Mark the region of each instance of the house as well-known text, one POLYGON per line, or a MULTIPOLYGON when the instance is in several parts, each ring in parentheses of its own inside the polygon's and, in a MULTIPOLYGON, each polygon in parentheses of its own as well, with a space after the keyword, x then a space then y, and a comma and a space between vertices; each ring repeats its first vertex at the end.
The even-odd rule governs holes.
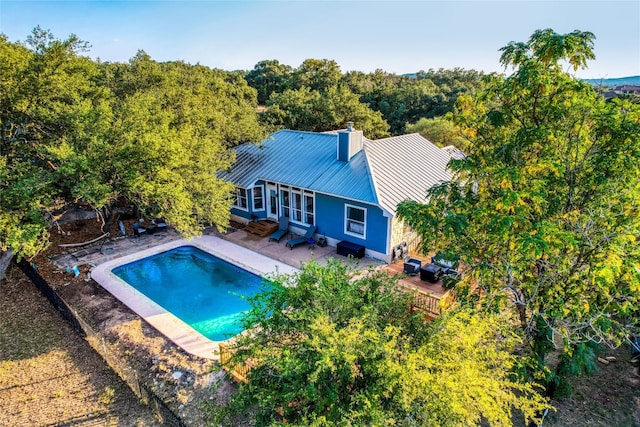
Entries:
POLYGON ((618 86, 613 89, 614 93, 617 95, 640 95, 640 86, 634 85, 621 85, 623 86, 618 86))
POLYGON ((461 153, 451 147, 439 148, 418 134, 411 134, 370 141, 349 122, 347 129, 335 132, 321 133, 287 130, 276 131, 260 144, 246 144, 236 147, 236 162, 230 171, 221 174, 222 178, 235 184, 237 190, 231 218, 245 223, 253 219, 288 217, 291 231, 302 235, 311 224, 317 226, 316 239, 324 236, 331 247, 344 240, 364 247, 366 256, 387 261, 392 261, 395 245, 416 237, 396 217, 396 206, 403 200, 423 201, 429 187, 452 178, 446 166, 452 157, 461 153))

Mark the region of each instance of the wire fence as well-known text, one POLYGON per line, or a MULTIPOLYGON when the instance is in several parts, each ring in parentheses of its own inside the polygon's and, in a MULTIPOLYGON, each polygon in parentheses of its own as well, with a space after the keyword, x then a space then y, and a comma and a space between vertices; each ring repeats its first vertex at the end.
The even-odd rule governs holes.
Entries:
POLYGON ((85 321, 63 300, 30 263, 23 259, 16 264, 24 274, 33 282, 36 287, 61 314, 77 332, 81 334, 98 354, 104 359, 107 364, 131 389, 141 400, 151 408, 163 425, 171 427, 187 427, 178 415, 148 386, 141 380, 137 371, 129 366, 126 361, 110 349, 103 336, 96 331, 85 321))

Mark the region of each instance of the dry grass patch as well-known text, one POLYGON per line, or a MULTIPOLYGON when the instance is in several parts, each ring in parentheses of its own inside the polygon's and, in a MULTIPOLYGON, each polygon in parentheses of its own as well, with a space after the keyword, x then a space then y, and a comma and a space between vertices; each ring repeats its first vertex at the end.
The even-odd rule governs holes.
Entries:
POLYGON ((48 303, 18 269, 12 269, 6 281, 0 283, 0 426, 91 425, 120 426, 152 426, 158 424, 150 410, 140 402, 126 385, 105 365, 103 361, 48 303))

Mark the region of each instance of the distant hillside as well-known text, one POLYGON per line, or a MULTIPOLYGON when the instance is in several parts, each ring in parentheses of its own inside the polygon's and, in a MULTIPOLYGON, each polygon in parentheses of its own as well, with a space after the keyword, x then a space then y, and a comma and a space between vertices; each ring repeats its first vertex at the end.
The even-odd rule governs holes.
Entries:
POLYGON ((612 87, 620 86, 625 85, 633 85, 640 86, 640 76, 631 76, 627 77, 616 78, 600 79, 582 79, 585 81, 595 86, 612 87))
MULTIPOLYGON (((631 85, 640 86, 640 75, 632 76, 616 78, 596 79, 581 79, 584 81, 594 86, 610 87, 612 88, 618 86, 627 85, 631 85)), ((406 77, 415 78, 418 73, 407 73, 401 75, 406 77)))

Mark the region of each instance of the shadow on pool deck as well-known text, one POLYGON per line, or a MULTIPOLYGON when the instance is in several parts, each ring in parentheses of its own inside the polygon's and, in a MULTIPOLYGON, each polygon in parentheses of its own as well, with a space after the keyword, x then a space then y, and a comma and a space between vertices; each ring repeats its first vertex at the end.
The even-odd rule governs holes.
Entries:
MULTIPOLYGON (((316 245, 303 244, 291 249, 285 245, 288 239, 284 238, 279 242, 271 241, 266 237, 259 237, 241 230, 237 230, 219 237, 271 258, 292 266, 299 269, 303 263, 314 261, 322 265, 326 265, 330 257, 347 262, 347 258, 336 253, 336 248, 331 246, 320 247, 316 245)), ((386 264, 381 261, 368 258, 358 260, 358 268, 365 269, 371 266, 379 267, 386 264)))
MULTIPOLYGON (((94 267, 108 261, 182 238, 174 229, 164 232, 147 235, 122 237, 105 241, 51 257, 51 261, 59 268, 63 270, 78 265, 89 265, 94 267)), ((336 253, 336 248, 330 246, 322 247, 304 244, 291 249, 286 246, 286 237, 279 242, 271 241, 266 237, 260 237, 247 233, 240 229, 232 229, 227 233, 220 233, 215 228, 205 230, 204 234, 216 236, 233 243, 296 268, 300 268, 303 263, 313 261, 325 266, 331 257, 346 262, 347 258, 336 253)), ((384 262, 368 258, 358 259, 358 268, 365 269, 371 266, 384 266, 384 262)))

